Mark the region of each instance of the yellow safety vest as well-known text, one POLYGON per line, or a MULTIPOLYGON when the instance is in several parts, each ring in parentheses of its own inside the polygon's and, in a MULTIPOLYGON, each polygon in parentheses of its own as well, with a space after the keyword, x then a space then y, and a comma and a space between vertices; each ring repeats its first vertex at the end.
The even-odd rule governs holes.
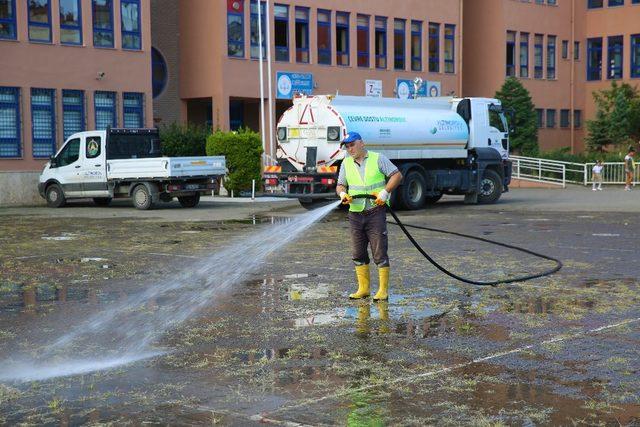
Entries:
MULTIPOLYGON (((379 154, 374 152, 369 151, 367 161, 365 166, 364 183, 353 157, 347 157, 343 162, 348 188, 348 194, 352 196, 366 194, 378 193, 386 188, 386 177, 379 169, 378 164, 379 154)), ((362 212, 365 208, 365 199, 352 199, 349 210, 352 212, 362 212)), ((390 205, 388 199, 386 204, 390 205)))

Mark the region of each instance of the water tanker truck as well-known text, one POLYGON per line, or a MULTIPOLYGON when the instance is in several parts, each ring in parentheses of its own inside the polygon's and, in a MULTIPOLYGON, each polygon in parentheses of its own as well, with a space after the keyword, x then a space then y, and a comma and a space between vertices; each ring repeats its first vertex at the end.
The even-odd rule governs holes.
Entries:
POLYGON ((404 177, 402 185, 392 194, 392 204, 397 207, 413 210, 438 201, 443 194, 464 196, 465 203, 495 203, 508 188, 511 176, 511 163, 508 158, 510 129, 500 101, 496 99, 441 97, 406 99, 324 95, 314 96, 301 95, 294 98, 293 104, 280 118, 277 125, 276 165, 265 166, 263 175, 266 189, 287 197, 298 198, 303 207, 311 207, 327 199, 336 198, 335 191, 338 170, 346 152, 340 148, 340 142, 347 132, 356 131, 362 136, 367 149, 382 153, 398 166, 404 177))

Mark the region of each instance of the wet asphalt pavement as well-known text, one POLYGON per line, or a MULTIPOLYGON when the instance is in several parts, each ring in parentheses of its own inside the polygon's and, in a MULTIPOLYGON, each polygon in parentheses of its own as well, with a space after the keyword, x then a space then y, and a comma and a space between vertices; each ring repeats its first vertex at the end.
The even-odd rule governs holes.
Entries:
MULTIPOLYGON (((565 267, 553 276, 505 286, 478 288, 453 281, 428 264, 396 227, 390 224, 391 296, 389 303, 347 300, 356 282, 348 251, 348 226, 344 212, 336 211, 310 228, 300 240, 279 250, 265 265, 189 320, 172 328, 157 344, 166 354, 109 370, 39 381, 0 382, 0 424, 78 425, 85 424, 259 425, 265 422, 284 425, 640 425, 640 323, 638 249, 640 227, 632 195, 610 191, 605 200, 582 189, 572 190, 519 190, 505 195, 503 204, 475 207, 448 200, 424 211, 399 213, 406 223, 446 229, 519 245, 561 259, 565 267)), ((0 211, 0 360, 11 360, 17 354, 41 353, 48 343, 88 315, 106 309, 142 287, 184 268, 186 261, 200 260, 251 233, 305 212, 290 202, 240 207, 206 204, 194 210, 166 209, 141 214, 123 207, 99 208, 87 204, 53 211, 39 208, 0 211)), ((504 248, 427 231, 411 230, 412 234, 436 260, 462 276, 485 280, 517 276, 550 268, 552 263, 504 248)), ((152 316, 162 316, 164 300, 156 299, 139 308, 152 316)), ((110 343, 92 343, 97 349, 110 343)))

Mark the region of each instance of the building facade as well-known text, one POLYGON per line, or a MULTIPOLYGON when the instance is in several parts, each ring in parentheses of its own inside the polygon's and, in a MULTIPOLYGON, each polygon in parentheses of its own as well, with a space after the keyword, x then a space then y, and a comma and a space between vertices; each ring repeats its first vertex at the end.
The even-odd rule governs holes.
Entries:
MULTIPOLYGON (((266 3, 262 2, 262 28, 265 42, 269 31, 270 46, 264 45, 264 53, 270 48, 272 61, 272 93, 276 120, 291 104, 291 98, 297 90, 321 94, 365 95, 369 91, 377 91, 384 97, 401 96, 407 96, 408 81, 420 77, 440 94, 460 94, 462 90, 461 57, 462 1, 410 0, 395 3, 360 0, 345 2, 334 0, 283 0, 270 3, 270 19, 266 20, 266 3)), ((258 2, 251 0, 191 0, 180 2, 178 17, 163 15, 153 22, 154 45, 164 62, 165 76, 179 75, 179 95, 161 92, 156 97, 156 121, 164 124, 179 110, 181 120, 209 125, 225 130, 246 126, 258 130, 260 126, 258 2), (179 31, 179 54, 168 46, 162 35, 164 28, 174 28, 177 19, 179 31)), ((265 79, 268 65, 264 61, 265 79)))
POLYGON ((586 132, 585 120, 595 117, 593 91, 607 88, 615 80, 637 85, 640 77, 640 0, 485 0, 481 1, 464 0, 464 46, 463 55, 464 71, 463 92, 465 96, 493 96, 509 75, 518 78, 530 92, 538 114, 539 144, 542 151, 567 147, 574 152, 583 151, 586 132))
POLYGON ((0 171, 39 171, 50 156, 54 154, 68 136, 77 131, 110 127, 147 127, 153 124, 151 72, 150 2, 145 0, 0 0, 0 171))

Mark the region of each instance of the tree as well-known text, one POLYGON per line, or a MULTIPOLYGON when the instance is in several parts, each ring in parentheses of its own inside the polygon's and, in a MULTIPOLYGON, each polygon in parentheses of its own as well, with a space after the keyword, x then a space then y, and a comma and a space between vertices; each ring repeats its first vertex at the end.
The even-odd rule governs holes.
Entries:
POLYGON ((504 109, 513 108, 515 112, 515 131, 510 137, 510 145, 512 150, 523 155, 534 156, 538 154, 537 125, 537 117, 534 104, 528 90, 523 86, 519 80, 513 77, 509 77, 505 81, 500 90, 495 93, 495 98, 501 100, 504 109))
POLYGON ((637 88, 625 83, 619 84, 614 80, 610 88, 593 92, 593 96, 596 107, 596 117, 592 120, 587 120, 588 134, 586 138, 587 145, 591 150, 603 152, 606 147, 611 145, 621 147, 628 145, 640 137, 640 93, 637 88))

